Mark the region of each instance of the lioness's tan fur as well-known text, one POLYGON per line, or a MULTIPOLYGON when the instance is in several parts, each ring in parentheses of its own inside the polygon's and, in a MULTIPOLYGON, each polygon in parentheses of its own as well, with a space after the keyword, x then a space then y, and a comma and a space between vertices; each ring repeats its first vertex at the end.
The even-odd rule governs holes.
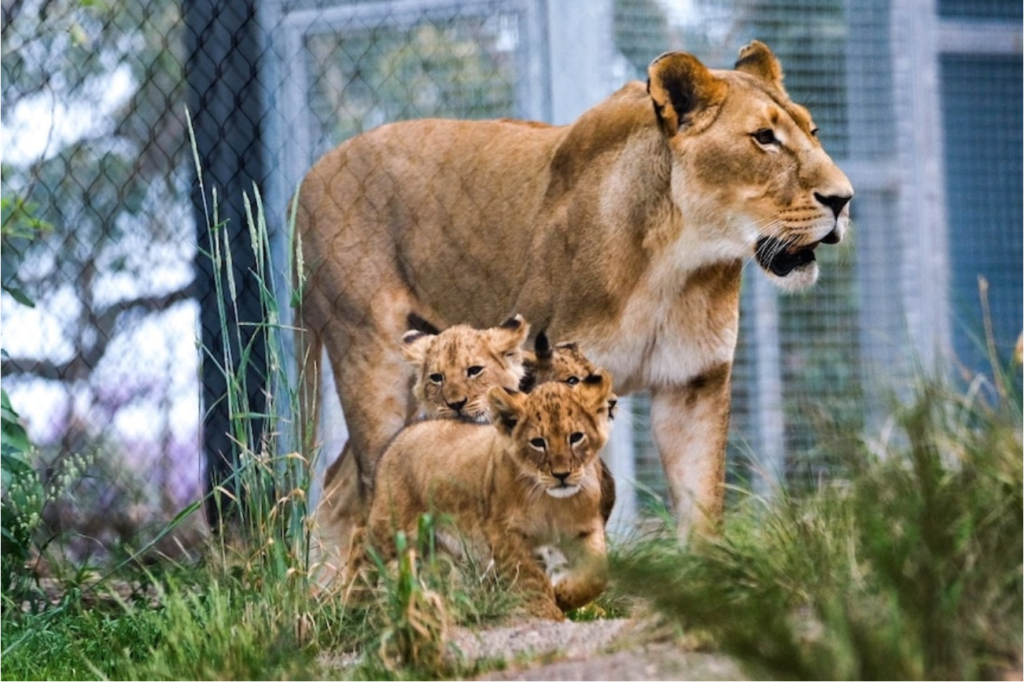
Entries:
POLYGON ((709 70, 690 54, 670 52, 650 64, 649 83, 631 82, 566 127, 527 122, 421 120, 387 125, 349 140, 322 157, 305 178, 299 194, 297 225, 308 270, 301 313, 315 361, 321 344, 327 349, 350 434, 349 456, 332 469, 320 521, 334 532, 347 531, 365 510, 365 495, 372 491, 375 463, 410 414, 406 364, 395 344, 413 312, 440 326, 459 321, 482 327, 517 312, 556 340, 576 340, 597 364, 612 371, 620 394, 645 389, 651 393, 652 427, 684 539, 692 528, 713 531, 721 515, 731 367, 737 336, 741 266, 753 257, 784 288, 806 287, 817 279, 813 248, 842 239, 847 226, 852 186, 820 146, 810 115, 785 94, 780 65, 767 47, 756 41, 742 50, 735 70, 709 70))

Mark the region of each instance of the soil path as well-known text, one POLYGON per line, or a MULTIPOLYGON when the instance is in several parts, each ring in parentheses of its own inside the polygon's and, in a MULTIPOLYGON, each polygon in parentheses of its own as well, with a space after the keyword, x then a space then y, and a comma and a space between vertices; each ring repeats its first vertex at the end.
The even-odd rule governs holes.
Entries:
POLYGON ((573 623, 535 620, 513 626, 487 629, 458 629, 454 637, 454 649, 467 663, 482 658, 500 658, 510 666, 500 671, 482 674, 476 679, 487 681, 548 681, 659 680, 742 680, 746 678, 733 661, 720 655, 689 649, 636 620, 619 619, 573 623))

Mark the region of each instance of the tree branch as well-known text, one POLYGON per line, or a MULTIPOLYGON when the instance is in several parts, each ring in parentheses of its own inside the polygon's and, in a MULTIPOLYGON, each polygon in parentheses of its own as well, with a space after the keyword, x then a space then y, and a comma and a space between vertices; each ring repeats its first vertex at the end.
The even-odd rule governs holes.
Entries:
POLYGON ((118 302, 96 313, 90 320, 96 333, 90 345, 77 351, 70 359, 62 362, 30 357, 19 357, 4 359, 0 365, 0 374, 4 377, 11 375, 24 375, 41 379, 67 382, 87 379, 105 354, 107 347, 114 337, 117 320, 121 315, 135 311, 142 311, 143 316, 166 310, 178 303, 193 299, 191 285, 160 296, 145 296, 118 302))

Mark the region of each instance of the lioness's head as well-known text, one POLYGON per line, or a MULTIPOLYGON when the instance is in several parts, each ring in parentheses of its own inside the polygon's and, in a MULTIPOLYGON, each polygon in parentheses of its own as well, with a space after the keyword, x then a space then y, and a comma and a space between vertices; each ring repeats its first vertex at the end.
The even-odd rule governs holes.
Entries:
POLYGON ((481 330, 465 325, 455 325, 435 335, 414 329, 403 334, 403 352, 414 368, 413 392, 420 413, 429 418, 465 418, 475 420, 485 418, 489 409, 487 391, 494 386, 517 387, 524 374, 522 346, 529 332, 529 326, 521 316, 517 315, 497 327, 481 330))
POLYGON ((592 471, 589 475, 586 468, 593 463, 607 439, 608 405, 612 387, 610 374, 603 372, 586 377, 576 386, 558 382, 543 383, 527 394, 498 387, 489 392, 492 421, 502 434, 510 437, 514 447, 512 454, 521 473, 553 498, 568 498, 578 493, 589 478, 594 488, 598 487, 598 476, 592 471))
POLYGON ((809 111, 791 101, 784 88, 782 66, 767 46, 756 40, 741 50, 734 70, 709 70, 689 53, 669 52, 650 63, 648 88, 663 133, 672 151, 672 196, 688 224, 698 225, 702 231, 716 231, 716 257, 739 259, 753 257, 777 284, 794 290, 814 284, 818 275, 814 250, 822 243, 838 243, 849 225, 849 202, 854 192, 848 179, 824 151, 809 111))

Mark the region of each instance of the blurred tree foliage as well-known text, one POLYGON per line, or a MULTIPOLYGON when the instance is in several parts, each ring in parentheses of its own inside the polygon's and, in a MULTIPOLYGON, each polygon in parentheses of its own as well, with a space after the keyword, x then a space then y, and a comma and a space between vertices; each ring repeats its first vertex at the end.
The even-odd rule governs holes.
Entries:
POLYGON ((35 301, 43 315, 57 327, 59 343, 44 346, 48 352, 18 352, 3 361, 3 376, 27 376, 70 384, 89 381, 113 339, 151 313, 162 311, 187 297, 188 274, 170 275, 156 284, 161 268, 173 265, 192 242, 192 230, 187 220, 182 65, 179 4, 172 2, 78 0, 3 0, 1 114, 12 131, 2 172, 4 285, 35 301), (25 227, 47 227, 46 231, 25 231, 25 227))

